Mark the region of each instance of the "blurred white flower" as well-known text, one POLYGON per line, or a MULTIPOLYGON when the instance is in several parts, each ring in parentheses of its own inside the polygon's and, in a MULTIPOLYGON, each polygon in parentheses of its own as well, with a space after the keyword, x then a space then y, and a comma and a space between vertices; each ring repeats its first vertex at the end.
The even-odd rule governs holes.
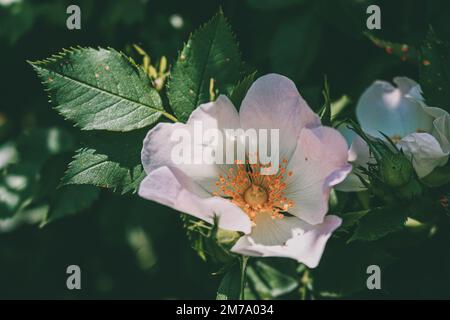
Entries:
MULTIPOLYGON (((376 81, 363 93, 358 102, 356 109, 356 116, 362 130, 370 136, 378 138, 385 139, 384 134, 390 138, 410 159, 419 178, 423 178, 432 172, 436 167, 446 165, 450 152, 450 114, 444 110, 436 107, 429 107, 425 103, 420 85, 411 79, 404 77, 397 77, 393 79, 397 87, 385 81, 376 81)), ((368 148, 361 145, 361 140, 358 136, 357 146, 358 158, 364 161, 358 165, 366 165, 368 157, 368 148)), ((341 184, 346 191, 356 191, 361 190, 361 184, 355 183, 348 179, 341 184)), ((337 188, 342 189, 340 184, 337 188)))

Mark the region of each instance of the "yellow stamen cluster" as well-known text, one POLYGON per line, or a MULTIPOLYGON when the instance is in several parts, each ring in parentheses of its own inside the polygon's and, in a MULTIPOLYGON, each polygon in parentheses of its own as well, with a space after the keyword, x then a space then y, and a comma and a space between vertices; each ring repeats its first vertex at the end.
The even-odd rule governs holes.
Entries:
POLYGON ((242 208, 253 221, 258 213, 265 213, 270 214, 272 218, 284 218, 283 212, 287 212, 294 205, 293 201, 287 199, 283 193, 286 188, 285 177, 293 175, 292 171, 286 172, 287 160, 284 159, 277 173, 273 175, 261 175, 261 168, 265 167, 259 163, 253 164, 248 163, 244 164, 236 162, 234 167, 228 169, 228 172, 224 175, 220 175, 216 185, 219 190, 213 194, 227 198, 233 203, 242 208))

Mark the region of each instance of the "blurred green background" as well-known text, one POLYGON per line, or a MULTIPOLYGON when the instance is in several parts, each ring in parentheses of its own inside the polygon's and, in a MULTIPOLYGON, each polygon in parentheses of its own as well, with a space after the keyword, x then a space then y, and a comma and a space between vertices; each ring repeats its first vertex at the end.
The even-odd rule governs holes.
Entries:
MULTIPOLYGON (((382 29, 372 33, 378 38, 414 46, 423 40, 430 24, 441 39, 450 39, 450 1, 445 1, 285 0, 198 0, 192 1, 168 0, 60 1, 12 1, 0 0, 0 71, 1 75, 0 118, 0 170, 12 156, 33 164, 35 155, 47 152, 39 144, 27 145, 27 133, 35 138, 38 131, 49 127, 61 129, 67 136, 60 152, 50 155, 36 174, 42 177, 64 171, 51 163, 67 164, 77 146, 77 132, 51 108, 40 82, 26 61, 46 58, 62 49, 77 45, 111 47, 121 50, 141 61, 132 44, 139 44, 154 60, 165 55, 171 65, 191 32, 222 8, 236 35, 249 70, 257 70, 259 75, 276 71, 292 78, 312 108, 318 110, 322 102, 321 97, 324 75, 328 76, 333 100, 347 94, 352 102, 342 116, 353 116, 354 103, 365 88, 376 79, 392 80, 393 76, 404 75, 418 80, 418 69, 416 65, 376 46, 366 35, 367 6, 375 3, 381 7, 382 29), (82 15, 82 29, 71 31, 66 28, 66 9, 69 4, 79 4, 82 15)), ((166 208, 140 199, 135 195, 122 196, 103 189, 89 209, 39 227, 46 201, 51 198, 56 185, 49 183, 47 190, 15 220, 0 219, 0 298, 206 298, 213 299, 221 278, 210 274, 218 270, 218 266, 201 260, 190 246, 178 215, 166 208), (80 265, 82 272, 82 291, 69 291, 66 287, 66 267, 72 264, 80 265)), ((359 243, 346 245, 334 238, 330 241, 319 268, 313 272, 315 290, 323 297, 376 298, 450 298, 450 225, 443 223, 439 235, 428 240, 413 235, 391 236, 374 244, 359 243), (374 293, 365 289, 365 267, 370 264, 383 264, 383 290, 374 293)), ((290 271, 297 266, 292 261, 272 259, 273 264, 290 271)))

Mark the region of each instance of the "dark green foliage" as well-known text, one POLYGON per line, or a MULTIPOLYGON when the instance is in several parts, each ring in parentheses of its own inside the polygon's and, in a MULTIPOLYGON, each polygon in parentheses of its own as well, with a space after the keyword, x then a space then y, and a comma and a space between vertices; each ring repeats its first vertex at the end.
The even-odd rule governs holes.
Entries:
POLYGON ((50 98, 57 111, 67 119, 71 120, 82 129, 91 130, 128 131, 141 128, 155 123, 163 112, 162 102, 156 90, 152 88, 150 80, 145 73, 121 53, 111 49, 74 48, 63 52, 48 59, 31 63, 49 93, 50 98))
POLYGON ((420 81, 427 102, 430 106, 443 108, 450 112, 450 43, 443 41, 437 37, 434 31, 430 28, 426 38, 420 49, 420 59, 419 63, 420 67, 420 81))
POLYGON ((376 208, 372 209, 359 219, 356 229, 349 241, 350 242, 358 240, 367 241, 373 241, 385 236, 390 233, 402 230, 404 226, 408 212, 405 212, 404 208, 388 207, 386 208, 376 208))
POLYGON ((186 121, 193 110, 201 104, 210 101, 210 90, 211 82, 213 82, 214 88, 220 93, 229 93, 234 84, 240 79, 240 74, 242 65, 238 46, 230 27, 222 13, 215 15, 215 16, 198 30, 192 34, 190 38, 181 51, 175 64, 174 65, 168 85, 168 97, 172 108, 175 114, 180 121, 186 121))
POLYGON ((78 150, 73 160, 70 164, 62 180, 63 184, 90 184, 105 188, 109 188, 121 193, 134 192, 143 178, 145 177, 145 173, 140 162, 140 153, 142 146, 142 142, 146 134, 146 130, 139 130, 126 133, 97 132, 92 134, 87 134, 83 140, 86 147, 78 150))
POLYGON ((342 216, 343 224, 329 241, 318 269, 311 270, 291 259, 251 258, 246 269, 246 284, 238 256, 227 252, 239 235, 226 233, 182 215, 185 227, 174 210, 140 198, 134 193, 145 175, 140 160, 142 141, 148 130, 160 120, 185 121, 198 105, 226 93, 238 109, 249 88, 257 76, 277 72, 289 76, 312 108, 318 111, 322 105, 323 76, 327 74, 332 92, 326 94, 323 123, 337 125, 333 102, 344 96, 349 98, 345 109, 339 109, 339 120, 354 119, 354 107, 362 91, 376 79, 391 80, 394 76, 405 75, 420 82, 428 105, 449 109, 448 0, 410 1, 406 9, 403 3, 382 0, 382 30, 372 31, 368 40, 365 25, 367 1, 260 0, 200 1, 195 5, 173 1, 79 1, 82 12, 82 30, 69 31, 65 28, 66 8, 72 2, 48 0, 39 2, 22 1, 0 6, 0 46, 3 50, 0 65, 4 79, 0 109, 0 298, 215 298, 239 299, 245 285, 245 298, 279 299, 286 298, 449 298, 450 242, 448 164, 419 182, 409 169, 392 180, 392 164, 403 166, 403 159, 389 158, 373 170, 374 189, 360 194, 335 192, 331 197, 330 213, 342 216), (146 74, 128 57, 138 57, 132 47, 135 42, 145 49, 155 65, 161 56, 167 56, 170 74, 168 86, 157 92, 146 74), (65 267, 75 263, 83 269, 83 291, 77 292, 65 290, 65 267), (367 267, 374 264, 382 269, 382 291, 366 290, 367 267), (56 51, 79 45, 50 59, 32 63, 39 80, 25 61, 49 57, 56 51), (48 103, 40 82, 44 84, 52 103, 48 103), (174 13, 181 18, 181 25, 174 25, 174 13), (246 62, 244 68, 237 40, 246 62), (116 49, 94 49, 89 46, 108 48, 116 49), (220 1, 227 19, 219 8, 220 1))

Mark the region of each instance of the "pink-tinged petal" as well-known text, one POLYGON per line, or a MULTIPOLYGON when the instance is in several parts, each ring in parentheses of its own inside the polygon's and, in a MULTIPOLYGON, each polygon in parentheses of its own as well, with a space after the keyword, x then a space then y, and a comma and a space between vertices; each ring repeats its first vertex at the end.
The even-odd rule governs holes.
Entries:
POLYGON ((314 225, 310 225, 295 217, 285 217, 282 219, 272 219, 267 215, 258 220, 250 235, 242 236, 230 251, 245 255, 260 257, 285 257, 294 259, 306 265, 311 268, 315 268, 319 263, 326 244, 333 231, 341 225, 342 220, 336 216, 326 216, 322 224, 314 225))
POLYGON ((304 100, 300 95, 295 85, 291 80, 284 76, 276 74, 268 74, 256 80, 249 89, 242 103, 240 110, 240 114, 241 124, 244 129, 254 128, 255 129, 279 129, 280 151, 282 158, 289 159, 291 155, 295 150, 297 138, 302 128, 307 127, 314 127, 320 125, 320 121, 304 100))
POLYGON ((154 201, 172 208, 181 212, 186 213, 212 224, 216 215, 219 219, 219 227, 227 230, 243 232, 247 234, 251 232, 251 221, 243 211, 228 200, 218 197, 212 196, 180 170, 175 168, 170 168, 165 166, 154 170, 141 182, 138 193, 143 198, 154 201))
POLYGON ((370 152, 369 148, 367 144, 362 138, 355 134, 354 134, 348 154, 348 161, 352 164, 353 168, 351 173, 347 176, 345 180, 334 187, 336 190, 344 192, 358 192, 363 191, 367 189, 361 180, 360 177, 364 178, 364 174, 359 167, 367 168, 369 162, 375 161, 370 156, 370 152))
POLYGON ((362 95, 359 100, 356 109, 356 115, 363 131, 372 136, 383 138, 380 132, 384 133, 390 137, 403 137, 411 133, 421 131, 429 132, 432 128, 432 117, 425 112, 420 103, 422 98, 421 93, 420 86, 412 80, 398 77, 393 80, 399 87, 395 87, 389 83, 384 81, 377 81, 370 86, 362 95))
POLYGON ((349 156, 348 160, 353 164, 367 168, 368 167, 368 163, 373 162, 373 160, 370 155, 370 150, 367 144, 361 137, 357 136, 356 135, 350 147, 349 152, 349 156))
POLYGON ((397 144, 398 148, 402 149, 404 153, 412 159, 412 163, 419 178, 423 178, 434 170, 436 167, 445 165, 448 161, 449 153, 443 151, 439 143, 431 134, 425 133, 415 133, 408 135, 402 139, 397 144))
MULTIPOLYGON (((210 129, 219 129, 223 133, 223 137, 226 137, 224 130, 239 128, 240 125, 238 113, 227 97, 220 95, 216 101, 200 105, 197 109, 193 111, 189 119, 186 124, 178 123, 171 124, 167 123, 161 123, 151 129, 144 140, 143 147, 141 154, 141 160, 147 174, 162 166, 176 167, 200 184, 210 192, 214 191, 214 185, 221 173, 222 175, 225 167, 214 163, 206 164, 202 158, 202 149, 194 147, 194 141, 198 136, 201 140, 203 133, 210 129), (182 135, 191 141, 187 143, 190 147, 192 153, 189 164, 184 161, 174 161, 173 153, 178 145, 183 141, 179 134, 184 134, 182 135), (200 136, 195 133, 200 131, 200 136), (198 159, 197 163, 194 159, 198 159)), ((225 153, 222 149, 223 157, 223 162, 225 162, 225 153)), ((204 146, 214 146, 204 142, 204 146)), ((222 148, 225 144, 225 138, 224 143, 219 147, 222 148)))
POLYGON ((348 147, 346 142, 342 135, 336 130, 328 127, 318 127, 313 129, 304 128, 301 132, 298 141, 297 147, 291 159, 288 164, 287 171, 292 172, 292 176, 287 178, 287 185, 285 192, 286 197, 294 203, 293 207, 289 209, 289 213, 294 215, 310 224, 321 224, 328 210, 328 201, 331 188, 344 180, 351 171, 353 167, 347 162, 348 154, 348 147))

